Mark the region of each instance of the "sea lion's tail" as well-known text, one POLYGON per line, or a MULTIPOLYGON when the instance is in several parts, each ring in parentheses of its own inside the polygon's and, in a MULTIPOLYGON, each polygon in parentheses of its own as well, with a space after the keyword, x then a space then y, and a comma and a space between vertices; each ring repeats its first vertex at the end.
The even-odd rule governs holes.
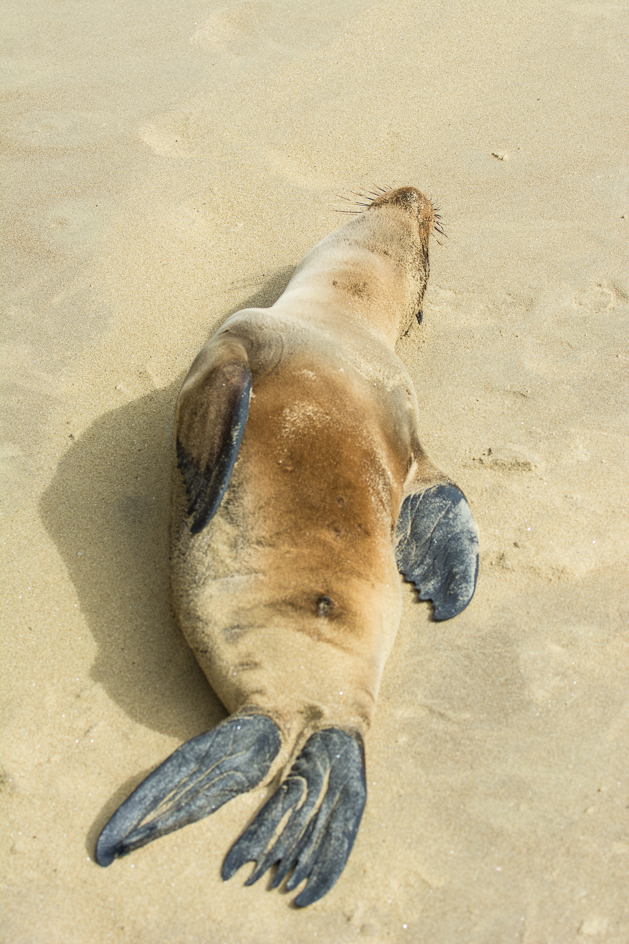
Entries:
POLYGON ((210 815, 230 799, 253 788, 265 777, 281 747, 281 736, 275 723, 264 714, 251 715, 234 715, 214 729, 198 736, 185 743, 144 780, 119 808, 103 829, 97 843, 95 857, 98 865, 107 866, 117 857, 125 855, 170 832, 210 815))
MULTIPOLYGON (((245 862, 256 860, 256 867, 245 884, 252 884, 274 865, 278 866, 272 885, 276 888, 292 870, 286 886, 290 892, 307 878, 307 884, 294 901, 297 906, 309 905, 327 893, 341 875, 354 843, 366 801, 365 761, 362 740, 340 729, 328 728, 311 734, 284 781, 231 849, 223 863, 222 878, 227 881, 245 862), (280 834, 276 831, 284 819, 280 834)), ((99 865, 108 866, 114 860, 168 833, 210 815, 230 799, 255 787, 264 779, 281 748, 281 736, 277 725, 265 714, 234 715, 214 729, 187 741, 137 787, 106 824, 97 842, 95 858, 99 865)))
POLYGON ((273 889, 292 871, 285 888, 290 892, 305 879, 309 880, 294 902, 301 908, 323 897, 330 890, 342 873, 354 843, 366 801, 366 786, 363 741, 335 727, 316 732, 309 738, 283 783, 231 849, 223 863, 222 876, 227 881, 246 862, 256 860, 256 867, 245 884, 253 884, 273 865, 279 866, 272 882, 273 889), (289 817, 279 835, 275 831, 289 812, 289 817))

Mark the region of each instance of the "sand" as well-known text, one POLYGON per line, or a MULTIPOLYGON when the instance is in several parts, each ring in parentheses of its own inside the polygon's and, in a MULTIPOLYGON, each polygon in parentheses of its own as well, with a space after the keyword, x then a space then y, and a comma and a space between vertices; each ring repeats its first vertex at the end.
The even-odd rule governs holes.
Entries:
POLYGON ((60 3, 26 0, 5 5, 4 205, 3 660, 3 940, 12 944, 290 944, 368 941, 422 944, 629 942, 629 545, 627 425, 629 254, 629 128, 627 117, 629 10, 625 2, 338 0, 60 3), (223 856, 265 796, 261 790, 103 870, 93 862, 94 840, 110 814, 142 777, 182 742, 225 717, 171 618, 168 594, 168 546, 173 404, 183 376, 202 342, 226 314, 251 304, 271 305, 301 255, 343 220, 338 193, 401 184, 415 184, 439 203, 449 239, 434 243, 424 322, 398 344, 420 396, 423 441, 429 453, 465 490, 481 531, 482 553, 477 596, 464 614, 443 626, 404 588, 404 616, 367 746, 369 798, 358 840, 342 879, 327 897, 301 912, 265 881, 245 889, 246 868, 226 885, 218 875, 223 856))

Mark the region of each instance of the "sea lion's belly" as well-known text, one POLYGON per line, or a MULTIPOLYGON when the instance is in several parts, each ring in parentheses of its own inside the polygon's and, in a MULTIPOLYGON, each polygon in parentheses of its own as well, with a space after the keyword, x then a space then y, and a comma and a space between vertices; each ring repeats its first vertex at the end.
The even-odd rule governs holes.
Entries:
POLYGON ((401 498, 403 458, 394 451, 366 383, 334 365, 321 365, 301 353, 268 375, 256 378, 246 428, 228 491, 211 525, 198 536, 190 536, 184 524, 175 540, 173 559, 173 595, 181 626, 212 685, 231 713, 246 705, 261 708, 288 729, 298 714, 300 723, 340 724, 366 730, 373 714, 382 670, 400 620, 400 582, 392 546, 392 532, 401 498))

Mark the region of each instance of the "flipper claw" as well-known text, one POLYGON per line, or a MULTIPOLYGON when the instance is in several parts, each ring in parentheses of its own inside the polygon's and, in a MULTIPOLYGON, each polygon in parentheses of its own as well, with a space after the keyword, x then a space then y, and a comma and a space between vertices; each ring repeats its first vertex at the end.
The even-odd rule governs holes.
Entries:
POLYGON ((271 887, 277 887, 288 873, 292 871, 286 888, 293 891, 304 879, 308 879, 306 886, 294 901, 299 908, 313 903, 329 891, 341 874, 351 851, 366 802, 366 788, 364 758, 361 741, 338 728, 328 728, 311 735, 292 767, 286 779, 230 850, 223 864, 222 877, 227 881, 247 861, 256 860, 257 866, 245 884, 254 884, 272 865, 279 865, 271 887), (291 814, 283 830, 273 843, 277 827, 287 814, 291 814))

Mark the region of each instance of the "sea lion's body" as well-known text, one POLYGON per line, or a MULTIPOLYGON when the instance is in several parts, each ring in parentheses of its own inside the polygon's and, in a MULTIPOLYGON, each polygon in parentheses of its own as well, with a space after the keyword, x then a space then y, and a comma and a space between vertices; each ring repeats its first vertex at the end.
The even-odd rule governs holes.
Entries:
MULTIPOLYGON (((281 878, 294 868, 289 888, 309 875, 309 884, 297 902, 306 905, 332 887, 349 854, 365 800, 362 742, 374 714, 382 671, 398 627, 401 607, 400 569, 435 606, 436 618, 448 618, 469 603, 476 579, 475 529, 463 496, 427 459, 417 438, 418 406, 409 376, 394 352, 394 344, 420 310, 428 273, 428 240, 435 220, 431 203, 411 187, 379 196, 365 212, 322 241, 305 258, 273 308, 241 311, 229 318, 203 348, 184 383, 177 406, 178 465, 184 475, 176 473, 172 547, 172 596, 177 619, 216 693, 233 716, 222 726, 236 742, 248 730, 247 786, 232 789, 231 796, 293 762, 288 779, 233 848, 223 870, 228 877, 249 857, 259 861, 253 878, 277 861, 281 878), (293 816, 274 846, 270 846, 276 825, 290 808, 293 816), (316 806, 331 793, 337 787, 327 820, 316 806)), ((206 813, 230 797, 221 795, 174 818, 170 807, 153 826, 137 826, 151 804, 137 800, 135 811, 105 836, 103 862, 206 813)), ((236 765, 211 731, 203 763, 214 771, 218 761, 233 774, 236 765)), ((155 772, 150 795, 155 798, 162 772, 178 753, 155 772)), ((172 804, 164 787, 158 802, 172 804)))

